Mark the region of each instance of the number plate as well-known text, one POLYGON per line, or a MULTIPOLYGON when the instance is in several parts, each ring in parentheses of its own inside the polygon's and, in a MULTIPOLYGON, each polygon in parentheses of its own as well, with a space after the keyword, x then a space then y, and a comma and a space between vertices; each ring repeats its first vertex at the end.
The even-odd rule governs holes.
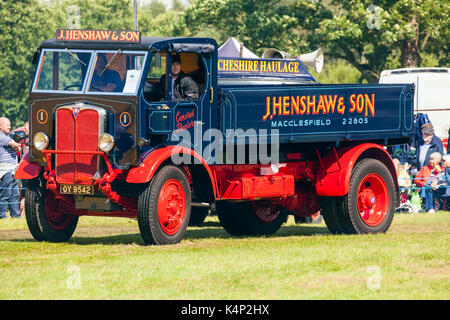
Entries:
POLYGON ((74 194, 93 195, 94 193, 94 186, 90 185, 72 185, 62 184, 64 185, 60 185, 60 193, 63 194, 74 194))

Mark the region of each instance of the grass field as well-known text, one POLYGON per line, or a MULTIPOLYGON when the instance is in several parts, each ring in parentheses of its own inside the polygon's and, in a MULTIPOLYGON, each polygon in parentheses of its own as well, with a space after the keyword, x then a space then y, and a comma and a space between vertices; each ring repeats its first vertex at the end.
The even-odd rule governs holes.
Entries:
POLYGON ((324 224, 295 224, 292 216, 274 237, 248 238, 231 238, 220 226, 215 217, 209 217, 202 228, 189 228, 181 244, 170 246, 143 246, 136 219, 82 217, 70 242, 57 244, 35 242, 29 233, 25 219, 0 219, 0 299, 194 299, 239 299, 284 299, 450 299, 450 269, 449 250, 450 212, 440 212, 436 214, 397 214, 388 234, 340 236, 331 235, 324 224))

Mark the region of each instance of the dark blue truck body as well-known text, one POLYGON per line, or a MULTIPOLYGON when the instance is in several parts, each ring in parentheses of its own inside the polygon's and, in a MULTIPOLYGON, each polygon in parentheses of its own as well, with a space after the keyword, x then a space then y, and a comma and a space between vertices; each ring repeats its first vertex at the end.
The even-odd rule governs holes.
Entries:
POLYGON ((273 86, 265 85, 226 85, 219 88, 222 95, 220 102, 221 118, 220 126, 221 130, 240 128, 244 130, 251 129, 257 129, 278 130, 280 142, 301 143, 353 140, 386 140, 386 144, 395 141, 409 139, 413 133, 413 102, 414 86, 409 84, 391 85, 334 85, 308 84, 296 85, 290 84, 273 86))

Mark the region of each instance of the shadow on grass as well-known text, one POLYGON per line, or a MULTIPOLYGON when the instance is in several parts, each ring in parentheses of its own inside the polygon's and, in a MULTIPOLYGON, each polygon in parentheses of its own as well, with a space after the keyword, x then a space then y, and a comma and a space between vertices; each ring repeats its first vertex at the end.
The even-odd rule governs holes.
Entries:
MULTIPOLYGON (((132 233, 128 234, 123 234, 104 236, 99 235, 94 237, 84 236, 73 236, 68 242, 69 244, 82 245, 145 245, 140 233, 132 233)), ((250 237, 244 236, 235 237, 230 235, 221 227, 219 223, 213 222, 206 222, 200 227, 189 227, 183 239, 188 240, 215 239, 245 239, 250 237)), ((306 236, 325 235, 330 234, 327 227, 307 225, 309 226, 297 225, 292 226, 284 226, 275 234, 271 236, 261 236, 261 238, 274 238, 298 236, 306 236)), ((36 242, 32 239, 14 239, 13 242, 36 242)))

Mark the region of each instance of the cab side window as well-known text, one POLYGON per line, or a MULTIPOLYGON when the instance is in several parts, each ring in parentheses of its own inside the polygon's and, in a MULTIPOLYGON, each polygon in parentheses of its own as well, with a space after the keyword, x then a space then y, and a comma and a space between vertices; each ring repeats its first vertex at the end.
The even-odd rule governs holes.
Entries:
POLYGON ((202 95, 206 77, 204 64, 200 55, 193 53, 187 53, 171 54, 169 66, 168 53, 162 51, 154 54, 144 89, 144 97, 151 102, 160 101, 187 101, 198 100, 202 95), (167 71, 171 72, 171 81, 170 86, 166 77, 167 71))
POLYGON ((168 99, 167 80, 165 76, 167 72, 167 52, 161 51, 155 54, 152 58, 150 69, 148 74, 146 80, 144 88, 144 97, 148 100, 152 102, 161 101, 167 101, 168 99))

